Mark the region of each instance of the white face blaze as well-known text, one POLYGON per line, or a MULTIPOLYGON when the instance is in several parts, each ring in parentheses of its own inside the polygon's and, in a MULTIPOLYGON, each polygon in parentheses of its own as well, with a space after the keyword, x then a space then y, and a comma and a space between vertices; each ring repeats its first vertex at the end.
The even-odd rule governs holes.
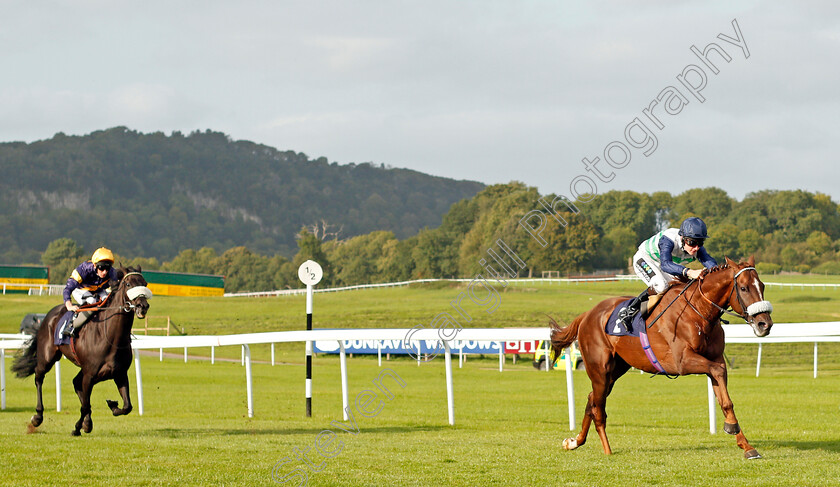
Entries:
POLYGON ((765 312, 769 313, 773 310, 772 306, 770 302, 765 300, 760 288, 758 279, 754 277, 753 284, 756 288, 759 301, 756 302, 748 306, 746 311, 748 315, 753 316, 765 312))
POLYGON ((759 300, 764 300, 764 298, 759 285, 758 280, 759 279, 755 278, 753 283, 757 291, 759 298, 759 300))
MULTIPOLYGON (((749 305, 745 311, 750 316, 756 316, 756 315, 764 312, 769 313, 773 310, 771 303, 765 300, 757 277, 753 279, 753 284, 756 289, 759 300, 753 304, 749 305)), ((738 276, 745 271, 750 270, 756 271, 753 267, 746 267, 737 272, 734 277, 734 286, 738 287, 739 285, 737 281, 738 276)))

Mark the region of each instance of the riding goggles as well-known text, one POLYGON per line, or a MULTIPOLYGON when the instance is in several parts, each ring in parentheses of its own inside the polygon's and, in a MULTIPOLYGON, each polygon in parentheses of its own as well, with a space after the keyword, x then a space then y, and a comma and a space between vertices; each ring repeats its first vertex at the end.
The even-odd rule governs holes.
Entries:
POLYGON ((684 237, 683 240, 686 245, 692 247, 701 247, 705 244, 703 239, 697 239, 689 237, 684 237))
POLYGON ((110 270, 112 266, 110 263, 102 262, 95 264, 96 269, 101 271, 106 270, 110 270))

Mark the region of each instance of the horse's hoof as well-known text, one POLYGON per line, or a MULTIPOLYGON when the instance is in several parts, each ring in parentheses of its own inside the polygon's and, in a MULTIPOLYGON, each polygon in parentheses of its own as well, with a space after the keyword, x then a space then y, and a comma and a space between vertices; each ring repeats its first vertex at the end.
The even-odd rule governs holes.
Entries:
POLYGON ((577 448, 578 447, 577 440, 574 438, 566 438, 565 440, 564 438, 562 445, 564 449, 568 450, 572 450, 577 448))
POLYGON ((759 459, 763 457, 758 453, 756 449, 750 449, 752 450, 745 451, 744 456, 746 460, 759 459))
POLYGON ((732 424, 724 422, 724 430, 727 434, 734 435, 738 434, 741 430, 739 424, 737 423, 732 424))
POLYGON ((82 428, 81 428, 85 433, 89 433, 92 431, 93 427, 92 418, 91 420, 90 415, 87 415, 82 421, 82 428))
POLYGON ((43 416, 34 415, 31 419, 31 425, 36 428, 42 424, 43 420, 43 416))
POLYGON ((81 432, 79 430, 75 430, 71 432, 72 437, 73 436, 77 436, 75 437, 81 436, 81 432))
POLYGON ((111 410, 113 415, 116 416, 120 414, 120 410, 119 405, 117 401, 110 400, 106 400, 107 405, 110 410, 111 410))

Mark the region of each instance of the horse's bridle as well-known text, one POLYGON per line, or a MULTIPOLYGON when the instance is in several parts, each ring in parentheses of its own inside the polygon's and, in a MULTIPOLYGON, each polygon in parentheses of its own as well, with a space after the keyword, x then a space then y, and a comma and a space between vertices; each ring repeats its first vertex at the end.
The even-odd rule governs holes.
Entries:
MULTIPOLYGON (((122 311, 128 313, 137 307, 133 303, 134 300, 141 296, 147 299, 151 299, 153 295, 151 290, 146 286, 133 286, 125 290, 127 299, 126 304, 122 311)), ((123 276, 123 280, 130 275, 143 275, 139 272, 129 272, 123 276)))
MULTIPOLYGON (((136 308, 136 305, 131 302, 141 296, 146 298, 147 300, 153 297, 152 291, 146 286, 139 285, 127 288, 125 292, 127 300, 123 307, 115 306, 92 308, 87 308, 96 311, 112 309, 118 309, 125 313, 129 313, 136 308)), ((133 275, 143 275, 139 272, 129 272, 123 276, 120 282, 124 282, 126 277, 133 275)))
MULTIPOLYGON (((131 313, 137 306, 131 302, 141 296, 146 297, 147 300, 152 298, 152 292, 147 286, 138 285, 126 289, 125 292, 127 300, 124 306, 114 306, 94 308, 88 308, 92 310, 99 311, 112 309, 118 311, 109 316, 109 317, 120 312, 127 313, 131 313)), ((126 277, 133 275, 143 275, 139 272, 129 272, 124 275, 120 282, 121 283, 125 282, 126 277)), ((108 337, 108 329, 106 325, 105 330, 105 339, 114 345, 112 341, 108 337)), ((124 347, 116 347, 119 348, 126 348, 124 347)))
MULTIPOLYGON (((733 285, 726 302, 731 300, 732 293, 735 292, 737 300, 744 314, 738 314, 723 308, 708 298, 702 291, 702 280, 698 280, 698 289, 702 297, 708 302, 718 309, 721 313, 725 313, 742 319, 747 323, 751 323, 751 319, 757 315, 764 312, 770 313, 773 310, 771 302, 765 300, 756 302, 748 306, 744 302, 741 296, 737 281, 737 277, 746 270, 757 270, 753 267, 744 267, 737 272, 733 277, 733 285)), ((695 307, 685 298, 694 311, 703 316, 695 307)))

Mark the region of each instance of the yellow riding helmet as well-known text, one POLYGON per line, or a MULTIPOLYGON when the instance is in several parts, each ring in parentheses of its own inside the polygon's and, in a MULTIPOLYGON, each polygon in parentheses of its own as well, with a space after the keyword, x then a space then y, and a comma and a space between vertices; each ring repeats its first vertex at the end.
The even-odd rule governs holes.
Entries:
POLYGON ((93 264, 98 264, 99 262, 106 261, 113 265, 114 257, 112 252, 108 249, 104 247, 100 247, 94 252, 91 260, 93 264))

